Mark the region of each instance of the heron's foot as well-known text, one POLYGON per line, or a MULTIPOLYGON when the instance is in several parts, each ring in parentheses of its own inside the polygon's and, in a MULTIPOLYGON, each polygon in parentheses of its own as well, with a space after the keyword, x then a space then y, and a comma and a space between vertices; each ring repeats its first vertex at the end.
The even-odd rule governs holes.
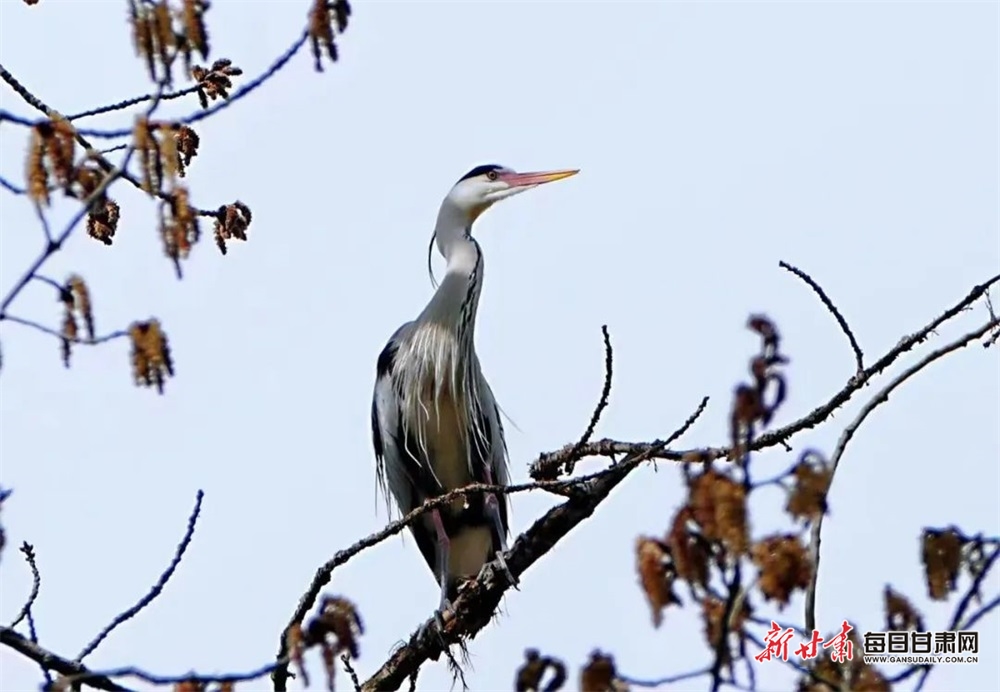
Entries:
POLYGON ((417 639, 422 638, 425 634, 429 633, 436 638, 443 649, 447 649, 447 644, 444 638, 444 630, 445 626, 444 615, 445 611, 452 609, 452 603, 447 599, 443 599, 438 609, 435 610, 432 620, 424 623, 417 632, 417 639))
POLYGON ((502 551, 497 551, 495 559, 490 563, 505 576, 508 582, 515 590, 519 590, 519 579, 514 576, 507 564, 502 551))

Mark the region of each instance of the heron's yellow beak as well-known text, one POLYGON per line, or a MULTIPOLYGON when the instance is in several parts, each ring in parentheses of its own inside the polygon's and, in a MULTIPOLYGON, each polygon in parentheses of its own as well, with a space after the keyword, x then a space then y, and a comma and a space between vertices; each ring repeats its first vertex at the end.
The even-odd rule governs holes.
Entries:
POLYGON ((541 172, 515 173, 503 173, 498 176, 500 180, 512 187, 522 187, 535 186, 564 179, 572 176, 578 173, 579 169, 561 170, 541 172))

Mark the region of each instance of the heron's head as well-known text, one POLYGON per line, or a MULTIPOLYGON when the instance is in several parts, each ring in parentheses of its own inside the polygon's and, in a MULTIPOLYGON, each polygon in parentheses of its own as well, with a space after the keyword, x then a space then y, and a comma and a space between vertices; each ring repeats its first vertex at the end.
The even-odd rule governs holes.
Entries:
POLYGON ((579 170, 563 170, 521 173, 500 165, 488 164, 475 167, 461 178, 448 193, 447 200, 467 215, 470 223, 493 204, 543 184, 563 179, 576 174, 579 170))

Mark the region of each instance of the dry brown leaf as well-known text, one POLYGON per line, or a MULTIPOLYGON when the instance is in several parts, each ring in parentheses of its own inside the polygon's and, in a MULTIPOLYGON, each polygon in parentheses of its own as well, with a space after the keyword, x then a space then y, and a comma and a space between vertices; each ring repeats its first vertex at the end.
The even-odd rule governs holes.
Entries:
POLYGON ((49 186, 50 177, 60 187, 68 193, 76 175, 75 155, 76 147, 75 130, 71 124, 59 115, 53 115, 51 119, 40 122, 33 127, 26 159, 26 171, 27 191, 30 198, 42 207, 50 204, 49 186))
POLYGON ((221 206, 216 214, 214 234, 216 243, 223 255, 227 254, 226 240, 237 239, 243 241, 247 240, 246 232, 252 220, 251 210, 243 203, 238 201, 232 204, 221 206))
POLYGON ((116 232, 120 214, 120 207, 115 201, 104 196, 100 202, 92 206, 88 216, 87 227, 88 235, 106 245, 111 245, 116 232))
POLYGON ((722 542, 734 556, 743 555, 748 547, 748 531, 746 509, 746 493, 742 484, 712 469, 710 469, 693 479, 689 491, 688 505, 691 509, 692 515, 707 539, 722 542))
POLYGON ((182 49, 190 65, 190 51, 197 50, 203 60, 208 58, 209 50, 207 31, 204 20, 204 15, 210 4, 205 0, 184 0, 181 12, 181 22, 183 27, 184 45, 182 49))
POLYGON ((859 654, 863 650, 853 630, 847 635, 852 643, 854 653, 853 658, 844 665, 833 661, 831 657, 831 649, 824 649, 811 667, 814 676, 804 676, 798 680, 797 692, 828 692, 832 690, 847 689, 853 692, 891 692, 891 685, 877 669, 864 663, 863 656, 859 654), (847 684, 845 684, 845 669, 847 673, 847 684))
POLYGON ((78 337, 78 327, 71 305, 66 305, 64 312, 64 316, 62 325, 61 356, 65 367, 69 369, 72 347, 72 343, 74 343, 78 337))
POLYGON ((214 101, 218 98, 229 99, 229 91, 233 85, 231 77, 238 76, 244 72, 232 64, 231 60, 225 59, 218 59, 208 68, 196 66, 191 68, 192 77, 198 84, 198 95, 202 108, 207 108, 210 100, 214 101))
POLYGON ((654 627, 660 627, 663 619, 663 610, 671 605, 681 605, 681 602, 674 592, 673 587, 677 575, 668 546, 656 538, 639 537, 636 542, 636 558, 640 584, 650 605, 654 627))
POLYGON ((200 239, 200 224, 197 214, 191 206, 187 189, 183 187, 178 187, 160 204, 160 229, 165 254, 173 261, 178 278, 182 278, 181 260, 188 258, 192 247, 200 239))
POLYGON ((963 539, 953 528, 941 530, 924 529, 922 541, 922 561, 925 571, 929 597, 934 600, 946 600, 949 593, 955 591, 957 579, 961 568, 963 539))
POLYGON ((195 680, 188 680, 176 683, 174 687, 174 692, 206 692, 206 686, 199 681, 195 680))
POLYGON ((691 529, 688 523, 693 522, 693 514, 689 506, 684 506, 676 514, 666 541, 670 553, 678 576, 686 581, 693 587, 707 588, 709 577, 709 562, 711 555, 711 547, 709 541, 698 532, 691 529))
POLYGON ((78 315, 83 318, 88 340, 93 340, 95 336, 94 321, 92 309, 92 305, 88 289, 83 279, 78 275, 71 275, 68 279, 64 290, 70 291, 73 297, 73 304, 78 315))
POLYGON ((285 638, 286 650, 291 661, 295 664, 304 686, 308 688, 310 683, 309 678, 304 661, 304 634, 300 625, 296 624, 288 629, 285 638))
POLYGON ((900 631, 907 630, 924 631, 924 625, 922 617, 906 597, 892 589, 891 585, 886 585, 884 589, 884 604, 886 619, 886 631, 900 631))
POLYGON ((166 376, 174 376, 173 363, 167 337, 156 318, 145 322, 133 322, 129 329, 129 335, 132 347, 131 359, 134 380, 137 386, 157 387, 158 393, 162 394, 166 376))
POLYGON ((525 661, 516 673, 515 692, 556 692, 564 686, 566 679, 566 668, 564 663, 555 658, 541 656, 537 649, 526 649, 525 654, 525 661), (542 681, 545 674, 549 670, 553 671, 549 682, 543 686, 542 681))
POLYGON ((350 3, 346 0, 315 0, 309 12, 308 25, 308 32, 313 52, 315 69, 322 73, 322 55, 324 48, 331 62, 336 62, 339 57, 334 35, 342 33, 346 30, 351 11, 350 3))
POLYGON ((149 119, 141 115, 137 116, 133 132, 133 146, 140 157, 142 173, 142 186, 145 191, 150 194, 158 193, 162 189, 163 171, 159 145, 155 137, 149 119))
POLYGON ((50 202, 48 187, 48 172, 45 166, 45 144, 39 128, 35 126, 32 130, 26 162, 26 175, 28 195, 34 202, 46 207, 50 202))
POLYGON ((328 635, 333 635, 336 643, 332 648, 334 656, 346 651, 352 659, 360 656, 358 637, 364 633, 363 624, 355 605, 347 599, 339 596, 324 596, 321 601, 319 613, 311 619, 305 629, 305 642, 308 647, 328 640, 328 635))
POLYGON ((193 158, 197 155, 200 144, 200 138, 194 130, 186 125, 175 125, 173 137, 175 141, 175 146, 179 157, 178 162, 178 170, 180 177, 186 176, 186 170, 193 158))
POLYGON ((136 54, 145 62, 150 81, 163 82, 168 86, 172 85, 172 68, 177 57, 183 57, 187 71, 191 73, 191 58, 193 52, 198 52, 203 59, 207 59, 209 52, 208 36, 204 15, 211 5, 207 0, 181 0, 181 8, 176 12, 172 12, 167 0, 131 0, 130 5, 130 21, 136 54))
POLYGON ((628 688, 622 681, 618 680, 616 669, 613 657, 598 650, 594 650, 591 654, 589 661, 581 670, 580 681, 580 692, 627 692, 628 688))
POLYGON ((320 643, 322 657, 327 680, 327 688, 329 692, 335 692, 336 668, 336 652, 334 646, 325 640, 320 643))
POLYGON ((762 336, 763 346, 762 351, 765 357, 777 355, 780 347, 780 336, 776 327, 772 320, 766 316, 761 314, 750 315, 746 327, 762 336))
POLYGON ((797 589, 805 590, 809 585, 812 572, 811 562, 798 536, 791 534, 770 536, 756 543, 751 550, 752 560, 760 571, 759 587, 766 600, 773 600, 779 603, 779 612, 788 604, 791 594, 797 589))
POLYGON ((795 519, 804 518, 808 522, 816 520, 828 510, 827 495, 832 479, 832 470, 827 466, 826 461, 815 452, 804 456, 794 468, 795 486, 787 500, 786 511, 795 519))

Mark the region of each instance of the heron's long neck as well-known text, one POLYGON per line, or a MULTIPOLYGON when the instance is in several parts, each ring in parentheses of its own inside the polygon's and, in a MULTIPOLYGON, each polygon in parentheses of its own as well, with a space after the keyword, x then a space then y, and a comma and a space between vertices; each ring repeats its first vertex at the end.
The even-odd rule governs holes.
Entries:
POLYGON ((483 256, 478 244, 471 236, 467 215, 446 202, 440 210, 435 230, 436 241, 439 250, 446 259, 447 265, 444 278, 425 310, 427 316, 456 330, 459 336, 472 341, 478 304, 483 282, 483 256))

